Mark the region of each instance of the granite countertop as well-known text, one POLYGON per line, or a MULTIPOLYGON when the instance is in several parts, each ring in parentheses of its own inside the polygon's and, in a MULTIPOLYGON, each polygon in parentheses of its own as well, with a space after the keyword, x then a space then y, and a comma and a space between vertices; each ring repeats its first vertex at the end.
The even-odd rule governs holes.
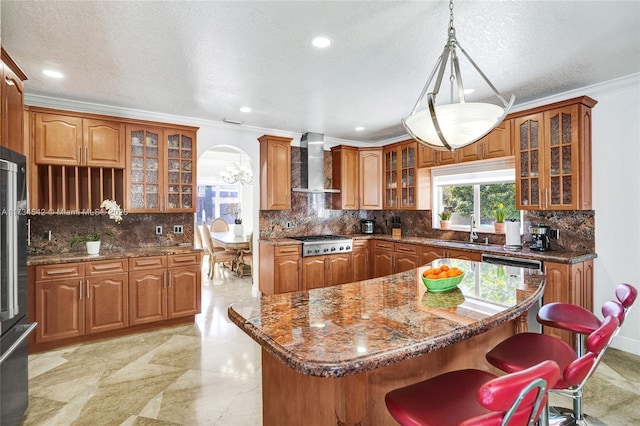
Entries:
POLYGON ((102 249, 98 255, 87 255, 86 252, 72 252, 49 255, 31 255, 27 257, 27 266, 35 266, 52 264, 56 264, 117 259, 133 257, 139 257, 182 254, 203 251, 200 249, 195 249, 192 245, 184 246, 164 246, 141 248, 137 248, 125 250, 110 250, 102 249))
MULTIPOLYGON (((542 252, 532 250, 525 246, 519 251, 513 251, 505 250, 503 245, 493 244, 471 243, 463 241, 457 241, 437 239, 421 237, 403 237, 399 238, 386 234, 354 234, 345 236, 355 239, 373 239, 403 243, 420 245, 473 252, 479 252, 511 257, 520 258, 532 259, 551 262, 573 264, 596 258, 598 254, 591 252, 561 251, 557 250, 542 252)), ((301 244, 301 241, 285 238, 279 238, 270 240, 260 240, 260 242, 278 245, 301 244)))
POLYGON ((428 293, 420 277, 426 266, 406 272, 379 278, 313 290, 257 297, 233 304, 228 308, 228 315, 231 320, 272 355, 299 373, 323 377, 341 377, 378 368, 434 351, 498 326, 523 314, 542 296, 545 276, 541 272, 456 259, 438 259, 433 264, 447 263, 465 270, 465 276, 458 288, 446 293, 428 293))

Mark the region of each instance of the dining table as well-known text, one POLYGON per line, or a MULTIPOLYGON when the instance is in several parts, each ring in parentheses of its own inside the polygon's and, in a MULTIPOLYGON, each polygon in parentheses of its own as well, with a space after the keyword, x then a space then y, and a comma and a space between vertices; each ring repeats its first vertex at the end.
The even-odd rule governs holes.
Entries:
POLYGON ((251 240, 251 235, 242 235, 238 236, 232 231, 228 231, 226 232, 212 232, 211 236, 215 246, 223 247, 226 250, 236 250, 237 254, 236 259, 231 269, 234 270, 239 271, 240 266, 244 265, 242 257, 243 251, 251 250, 250 238, 251 240))

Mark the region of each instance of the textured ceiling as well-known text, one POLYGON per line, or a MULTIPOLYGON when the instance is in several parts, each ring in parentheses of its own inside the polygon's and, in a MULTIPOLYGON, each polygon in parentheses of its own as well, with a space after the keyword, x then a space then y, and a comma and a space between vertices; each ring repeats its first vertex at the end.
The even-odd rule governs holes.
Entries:
MULTIPOLYGON (((245 125, 297 132, 311 131, 342 139, 377 142, 405 134, 400 122, 411 110, 446 41, 449 8, 446 1, 399 2, 395 1, 318 1, 240 2, 61 1, 1 0, 1 44, 29 76, 26 93, 219 121, 224 118, 243 121, 245 125), (309 45, 310 38, 320 34, 329 36, 334 44, 327 50, 317 50, 309 45), (56 68, 66 75, 61 81, 43 77, 42 68, 56 68), (246 115, 237 110, 246 104, 254 110, 246 115), (365 126, 365 131, 355 132, 355 126, 365 126)), ((640 72, 640 1, 620 1, 456 1, 455 24, 459 41, 506 98, 515 93, 516 104, 640 72)), ((463 69, 465 87, 477 88, 471 100, 488 98, 489 92, 470 70, 463 69)))

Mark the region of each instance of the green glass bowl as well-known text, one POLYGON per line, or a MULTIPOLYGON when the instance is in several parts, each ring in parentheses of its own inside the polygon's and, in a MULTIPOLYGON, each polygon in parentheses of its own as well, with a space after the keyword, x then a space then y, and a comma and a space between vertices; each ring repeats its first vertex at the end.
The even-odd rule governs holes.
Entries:
POLYGON ((428 279, 423 276, 422 277, 423 282, 427 288, 431 292, 442 292, 450 290, 458 286, 463 279, 465 275, 464 273, 458 276, 449 278, 433 279, 428 279))

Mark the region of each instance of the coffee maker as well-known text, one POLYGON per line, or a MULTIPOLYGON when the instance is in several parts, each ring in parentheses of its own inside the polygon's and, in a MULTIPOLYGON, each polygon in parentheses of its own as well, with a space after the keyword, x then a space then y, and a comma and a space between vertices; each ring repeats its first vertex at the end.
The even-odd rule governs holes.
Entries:
POLYGON ((546 225, 542 224, 538 224, 529 227, 529 231, 532 236, 532 244, 530 245, 530 249, 538 251, 546 251, 550 249, 550 228, 546 225))

